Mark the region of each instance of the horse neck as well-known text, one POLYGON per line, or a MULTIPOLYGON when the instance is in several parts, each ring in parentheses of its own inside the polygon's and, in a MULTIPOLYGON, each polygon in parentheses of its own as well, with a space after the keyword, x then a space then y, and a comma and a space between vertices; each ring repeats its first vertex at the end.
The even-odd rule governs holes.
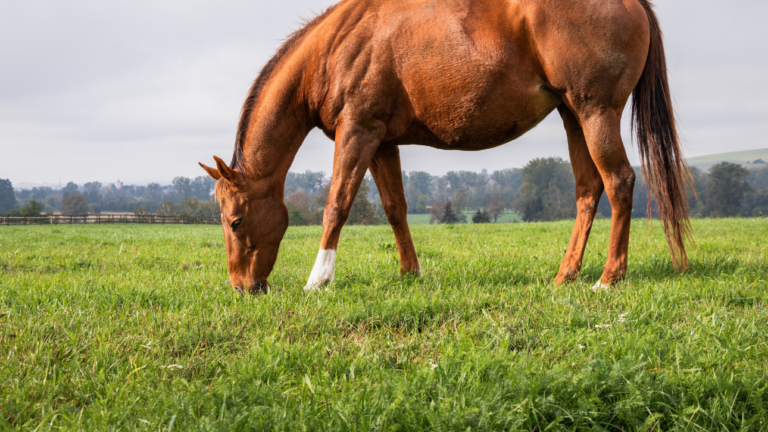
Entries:
POLYGON ((261 93, 252 113, 242 147, 246 176, 250 181, 259 183, 261 189, 272 195, 282 198, 286 176, 295 156, 307 135, 312 128, 306 108, 300 105, 295 96, 299 86, 285 85, 282 81, 296 81, 276 78, 268 83, 261 93))

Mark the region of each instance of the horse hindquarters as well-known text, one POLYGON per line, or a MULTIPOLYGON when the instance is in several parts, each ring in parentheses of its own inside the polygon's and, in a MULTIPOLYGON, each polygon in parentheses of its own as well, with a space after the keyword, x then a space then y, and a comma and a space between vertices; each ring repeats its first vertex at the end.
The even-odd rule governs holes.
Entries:
POLYGON ((581 269, 584 251, 587 243, 600 198, 604 188, 601 176, 590 155, 584 132, 574 114, 562 104, 558 109, 563 120, 567 135, 571 162, 575 178, 575 187, 577 206, 577 213, 572 235, 555 281, 557 285, 577 279, 581 269))
POLYGON ((612 209, 612 215, 610 239, 608 255, 602 276, 593 289, 607 286, 625 276, 627 271, 629 239, 635 175, 626 155, 620 132, 621 111, 616 112, 608 111, 598 115, 593 116, 582 122, 588 148, 593 161, 598 170, 612 209))
POLYGON ((598 286, 606 286, 623 277, 627 271, 628 251, 633 189, 635 174, 627 158, 620 131, 622 113, 644 70, 650 40, 648 19, 642 5, 631 1, 619 2, 606 2, 599 7, 595 3, 581 0, 567 0, 575 6, 571 8, 547 8, 543 5, 532 7, 532 33, 540 55, 542 68, 550 87, 562 97, 564 106, 561 110, 568 131, 574 171, 576 176, 579 211, 573 236, 556 282, 561 283, 577 276, 595 209, 589 207, 596 204, 603 186, 612 208, 612 219, 609 249, 605 267, 598 286))

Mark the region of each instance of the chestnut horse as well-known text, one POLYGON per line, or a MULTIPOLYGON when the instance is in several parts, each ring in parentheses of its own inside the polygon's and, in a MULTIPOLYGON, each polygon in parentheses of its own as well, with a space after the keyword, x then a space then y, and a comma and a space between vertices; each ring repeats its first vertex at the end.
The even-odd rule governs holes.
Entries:
POLYGON ((420 273, 420 265, 408 226, 398 145, 419 144, 441 149, 475 151, 499 146, 523 135, 556 108, 564 121, 576 183, 577 213, 574 230, 554 283, 561 284, 577 277, 599 199, 604 189, 612 207, 610 243, 605 268, 595 287, 606 287, 627 273, 628 245, 635 175, 624 150, 619 124, 628 98, 633 95, 631 110, 645 178, 657 201, 676 268, 686 267, 685 238, 690 232, 684 189, 690 182, 677 137, 668 84, 661 30, 649 0, 343 0, 293 33, 255 79, 242 109, 231 165, 215 157, 217 169, 201 165, 216 182, 216 196, 220 200, 229 271, 233 287, 250 292, 265 291, 289 220, 284 200, 285 177, 301 144, 315 126, 335 141, 333 176, 324 216, 320 250, 305 289, 314 289, 332 281, 340 233, 367 169, 373 175, 398 246, 402 273, 420 273))

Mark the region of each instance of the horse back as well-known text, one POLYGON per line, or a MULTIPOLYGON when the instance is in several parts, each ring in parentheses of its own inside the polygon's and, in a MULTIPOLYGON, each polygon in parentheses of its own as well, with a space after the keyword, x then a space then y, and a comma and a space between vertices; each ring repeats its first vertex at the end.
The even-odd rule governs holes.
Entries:
POLYGON ((620 0, 431 0, 344 0, 312 33, 314 63, 309 98, 320 127, 332 137, 342 114, 380 119, 388 124, 386 141, 398 143, 416 143, 451 149, 477 150, 501 144, 517 137, 537 124, 562 101, 562 95, 591 83, 598 90, 600 80, 618 80, 625 72, 633 42, 633 32, 622 32, 621 26, 632 26, 632 7, 620 0))

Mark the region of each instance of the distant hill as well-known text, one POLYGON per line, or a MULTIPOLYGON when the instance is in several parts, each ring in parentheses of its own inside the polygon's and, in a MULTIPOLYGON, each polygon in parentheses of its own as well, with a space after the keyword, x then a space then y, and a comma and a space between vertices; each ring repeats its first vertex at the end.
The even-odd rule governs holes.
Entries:
POLYGON ((753 169, 768 167, 768 148, 764 149, 760 149, 734 152, 722 153, 704 156, 695 157, 687 159, 689 166, 695 166, 703 170, 707 170, 718 163, 726 161, 740 164, 746 168, 753 169), (766 163, 754 163, 755 161, 762 159, 766 163))

